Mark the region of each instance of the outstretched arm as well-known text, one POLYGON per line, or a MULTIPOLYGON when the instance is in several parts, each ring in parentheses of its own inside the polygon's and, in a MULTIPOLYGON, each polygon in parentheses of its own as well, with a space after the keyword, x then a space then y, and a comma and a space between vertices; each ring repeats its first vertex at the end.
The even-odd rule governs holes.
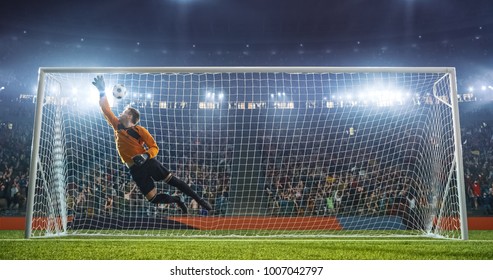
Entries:
POLYGON ((118 119, 111 110, 109 104, 108 100, 105 93, 105 84, 103 76, 97 76, 92 83, 98 90, 100 94, 100 97, 99 104, 104 115, 109 124, 115 129, 117 129, 119 121, 118 119))

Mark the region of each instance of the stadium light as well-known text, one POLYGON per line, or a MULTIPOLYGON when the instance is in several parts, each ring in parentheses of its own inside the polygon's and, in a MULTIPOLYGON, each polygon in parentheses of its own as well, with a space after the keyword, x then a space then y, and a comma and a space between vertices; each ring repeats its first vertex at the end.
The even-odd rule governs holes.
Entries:
POLYGON ((410 96, 410 93, 404 93, 402 89, 392 86, 386 86, 377 84, 371 87, 362 90, 359 95, 360 100, 365 96, 364 100, 369 100, 375 103, 377 106, 382 107, 392 106, 398 104, 402 105, 406 99, 410 96))
MULTIPOLYGON (((84 107, 88 107, 97 106, 99 101, 99 92, 96 87, 91 87, 88 94, 87 95, 86 94, 84 99, 79 99, 84 103, 80 104, 84 107)), ((106 94, 108 101, 111 107, 113 104, 113 98, 112 94, 106 94)), ((110 90, 113 90, 109 87, 108 86, 105 90, 107 93, 112 91, 110 90)))
POLYGON ((49 91, 55 93, 59 93, 60 88, 54 84, 52 85, 51 86, 49 90, 51 90, 49 91))

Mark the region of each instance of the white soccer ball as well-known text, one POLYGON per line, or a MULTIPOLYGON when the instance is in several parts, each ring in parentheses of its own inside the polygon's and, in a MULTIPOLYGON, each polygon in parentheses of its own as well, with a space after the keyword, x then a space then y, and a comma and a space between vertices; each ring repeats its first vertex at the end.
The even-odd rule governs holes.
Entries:
POLYGON ((122 84, 118 84, 114 85, 112 93, 113 93, 113 95, 116 99, 120 99, 124 97, 126 95, 127 91, 126 87, 122 84))

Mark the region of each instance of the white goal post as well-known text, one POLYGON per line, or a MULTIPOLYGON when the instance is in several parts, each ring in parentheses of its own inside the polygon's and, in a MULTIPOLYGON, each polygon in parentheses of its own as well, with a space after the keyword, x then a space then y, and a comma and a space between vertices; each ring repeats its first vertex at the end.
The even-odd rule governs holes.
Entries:
POLYGON ((396 236, 468 239, 460 128, 455 68, 409 67, 227 67, 40 68, 33 136, 25 238, 73 235, 93 235, 209 237, 214 236, 247 237, 332 237, 391 237, 396 236), (189 197, 163 182, 155 182, 158 191, 180 196, 190 210, 186 216, 174 204, 156 205, 147 201, 135 186, 115 147, 113 131, 104 118, 98 103, 98 91, 91 83, 98 74, 105 78, 111 109, 118 116, 128 104, 141 112, 141 124, 153 135, 160 149, 157 159, 214 207, 211 211, 204 210, 189 197), (111 87, 121 83, 128 91, 122 99, 112 99, 111 87))

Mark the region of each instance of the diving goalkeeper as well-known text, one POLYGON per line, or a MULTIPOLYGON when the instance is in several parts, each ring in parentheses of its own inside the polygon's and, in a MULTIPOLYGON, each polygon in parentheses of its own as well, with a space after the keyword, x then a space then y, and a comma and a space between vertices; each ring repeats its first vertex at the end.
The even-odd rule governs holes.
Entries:
POLYGON ((140 190, 145 196, 148 201, 155 204, 165 204, 176 203, 183 213, 187 214, 187 207, 181 200, 179 196, 172 196, 162 193, 158 193, 154 181, 159 181, 163 180, 168 184, 175 187, 183 193, 189 196, 195 200, 205 209, 212 210, 210 204, 202 198, 195 192, 183 181, 176 177, 156 159, 159 149, 154 139, 147 129, 136 124, 140 121, 140 115, 139 111, 128 106, 117 118, 111 110, 105 92, 105 83, 102 76, 97 76, 92 83, 99 90, 100 96, 99 103, 105 118, 114 130, 116 146, 121 159, 129 169, 130 174, 140 190))

